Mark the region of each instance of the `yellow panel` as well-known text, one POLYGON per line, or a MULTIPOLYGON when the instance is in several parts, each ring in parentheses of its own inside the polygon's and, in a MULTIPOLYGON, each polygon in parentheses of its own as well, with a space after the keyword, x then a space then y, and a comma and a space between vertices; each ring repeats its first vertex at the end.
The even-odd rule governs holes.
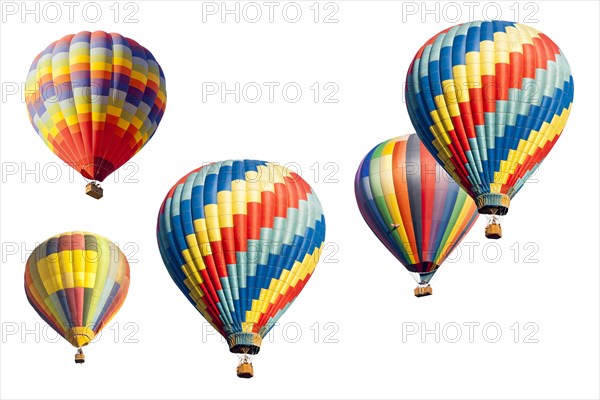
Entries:
POLYGON ((379 172, 381 176, 384 172, 389 172, 392 168, 393 157, 390 155, 384 155, 378 159, 379 167, 379 172))
MULTIPOLYGON (((274 165, 272 168, 272 177, 271 181, 274 183, 284 183, 284 176, 288 176, 289 172, 282 166, 278 165, 274 165)), ((270 163, 267 165, 271 165, 270 163)))
POLYGON ((89 63, 90 59, 89 50, 72 49, 69 54, 69 56, 68 60, 70 65, 72 65, 80 63, 89 63))
POLYGON ((244 201, 232 203, 232 211, 234 215, 240 215, 238 214, 246 215, 247 213, 247 204, 245 201, 245 192, 244 194, 244 201))
MULTIPOLYGON (((197 244, 193 246, 188 246, 192 256, 193 261, 194 260, 201 260, 202 258, 202 256, 198 244, 197 244)), ((195 241, 195 237, 193 234, 189 236, 194 236, 194 243, 195 241)))
POLYGON ((107 113, 112 116, 120 116, 121 112, 121 108, 120 107, 116 107, 110 104, 108 105, 107 106, 107 113))
MULTIPOLYGON (((213 217, 218 217, 219 213, 219 209, 217 205, 215 204, 207 204, 205 205, 204 206, 204 215, 207 220, 210 218, 213 217)), ((208 227, 211 224, 207 221, 206 224, 208 227)))
MULTIPOLYGON (((384 196, 395 195, 395 190, 393 178, 393 170, 389 169, 380 170, 379 174, 380 178, 381 186, 384 196)), ((395 200, 395 198, 391 200, 395 200)))
MULTIPOLYGON (((259 315, 258 313, 251 311, 246 311, 246 322, 253 323, 258 323, 258 319, 259 315)), ((254 302, 257 300, 253 300, 253 304, 252 309, 254 309, 254 302)))
POLYGON ((227 203, 231 203, 232 201, 232 192, 225 190, 226 191, 221 191, 217 193, 217 204, 227 203))
POLYGON ((254 323, 248 322, 242 322, 242 331, 248 333, 254 332, 253 331, 253 329, 254 323))
POLYGON ((143 83, 144 84, 146 84, 147 80, 147 76, 143 73, 135 70, 132 70, 131 74, 131 78, 134 79, 135 79, 143 83))
POLYGON ((253 190, 251 191, 247 191, 246 194, 246 201, 249 202, 255 202, 260 203, 261 201, 261 192, 257 190, 253 190))
POLYGON ((124 66, 128 68, 131 68, 133 65, 132 61, 130 59, 116 56, 113 56, 113 64, 115 65, 124 66))
POLYGON ((90 69, 93 70, 112 71, 112 66, 113 68, 112 62, 109 64, 105 62, 97 61, 95 61, 90 63, 90 69))
POLYGON ((261 191, 266 192, 274 192, 275 190, 274 183, 272 182, 266 181, 262 181, 261 179, 260 186, 261 191))
POLYGON ((123 119, 121 117, 117 123, 118 127, 124 130, 128 130, 127 129, 130 125, 129 121, 126 121, 123 119))
POLYGON ((384 145, 384 147, 382 150, 381 154, 382 156, 391 155, 393 154, 393 150, 397 142, 398 141, 390 141, 384 145))
POLYGON ((187 263, 193 262, 192 261, 192 259, 190 253, 188 249, 186 249, 181 252, 181 253, 183 257, 186 262, 187 263))

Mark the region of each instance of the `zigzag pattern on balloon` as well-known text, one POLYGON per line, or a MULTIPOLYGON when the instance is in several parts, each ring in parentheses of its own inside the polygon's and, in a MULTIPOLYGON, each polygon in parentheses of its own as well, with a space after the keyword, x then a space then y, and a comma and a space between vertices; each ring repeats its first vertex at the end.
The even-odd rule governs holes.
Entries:
POLYGON ((452 27, 431 38, 417 53, 408 71, 406 92, 408 112, 418 134, 429 150, 462 187, 476 200, 480 210, 486 206, 500 208, 506 213, 509 201, 537 168, 556 142, 564 127, 570 112, 573 99, 573 79, 568 63, 560 49, 547 36, 528 26, 514 22, 494 21, 487 22, 475 21, 452 27))
POLYGON ((205 318, 229 341, 230 346, 243 345, 260 347, 260 341, 295 299, 313 273, 319 258, 325 235, 325 221, 319 200, 306 182, 298 175, 277 164, 251 160, 228 160, 204 166, 183 177, 169 192, 160 210, 157 227, 157 236, 161 254, 169 273, 180 289, 205 318))

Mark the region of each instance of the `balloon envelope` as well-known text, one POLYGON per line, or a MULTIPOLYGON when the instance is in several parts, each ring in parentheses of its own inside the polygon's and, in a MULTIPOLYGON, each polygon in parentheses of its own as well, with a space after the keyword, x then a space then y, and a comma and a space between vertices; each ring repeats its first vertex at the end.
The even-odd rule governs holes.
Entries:
POLYGON ((31 123, 38 134, 55 154, 87 179, 102 181, 139 151, 152 137, 164 113, 166 102, 166 90, 164 74, 151 53, 133 40, 114 33, 95 31, 68 35, 52 43, 34 59, 27 77, 25 99, 31 123))
POLYGON ((425 145, 440 163, 475 200, 481 213, 503 215, 508 211, 510 201, 540 164, 559 138, 569 115, 573 98, 573 80, 567 60, 555 43, 542 33, 524 24, 501 21, 477 21, 462 24, 443 31, 426 42, 417 53, 408 71, 406 92, 408 111, 417 133, 425 145))
POLYGON ((325 221, 319 200, 308 184, 298 175, 277 164, 251 160, 228 160, 204 166, 183 177, 169 192, 160 209, 157 227, 158 244, 164 262, 171 277, 193 305, 227 340, 232 352, 254 354, 259 351, 262 339, 295 299, 311 276, 319 258, 325 234, 325 221))
POLYGON ((469 231, 477 219, 476 205, 473 201, 436 162, 415 134, 399 137, 383 142, 371 150, 362 161, 357 172, 355 182, 355 193, 360 212, 372 231, 393 255, 411 272, 416 274, 417 281, 423 285, 427 285, 440 265, 469 231))
POLYGON ((28 300, 37 313, 59 334, 76 347, 81 347, 90 343, 98 332, 112 319, 124 302, 129 288, 130 272, 127 259, 116 245, 102 236, 86 232, 67 232, 48 239, 35 248, 26 263, 25 276, 25 289, 28 300))

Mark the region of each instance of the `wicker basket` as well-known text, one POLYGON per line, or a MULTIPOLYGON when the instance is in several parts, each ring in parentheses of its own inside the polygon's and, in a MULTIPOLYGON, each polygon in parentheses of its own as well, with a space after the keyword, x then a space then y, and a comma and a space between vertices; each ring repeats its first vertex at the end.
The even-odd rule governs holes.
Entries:
POLYGON ((252 378, 253 376, 253 367, 251 363, 242 363, 238 365, 237 370, 237 376, 241 378, 252 378))
POLYGON ((82 353, 77 353, 75 356, 75 363, 80 364, 85 362, 85 355, 82 353))
POLYGON ((98 184, 91 182, 86 185, 86 194, 96 199, 99 199, 103 197, 103 190, 98 184))
POLYGON ((496 223, 492 223, 485 227, 485 234, 486 238, 491 239, 500 239, 502 236, 502 230, 500 224, 496 223))
POLYGON ((417 297, 422 297, 432 295, 432 290, 431 286, 419 286, 414 289, 414 295, 417 297))

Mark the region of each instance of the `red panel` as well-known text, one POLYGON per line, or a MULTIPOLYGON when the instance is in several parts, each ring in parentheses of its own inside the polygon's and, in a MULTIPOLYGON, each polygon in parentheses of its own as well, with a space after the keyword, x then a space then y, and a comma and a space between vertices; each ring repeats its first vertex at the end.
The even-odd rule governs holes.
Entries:
POLYGON ((540 46, 535 45, 535 49, 531 44, 523 44, 523 64, 513 67, 516 68, 520 68, 524 71, 522 71, 523 78, 528 78, 535 79, 535 72, 536 68, 541 68, 546 69, 546 63, 543 46, 542 46, 540 54, 540 46))
MULTIPOLYGON (((75 324, 75 326, 81 326, 81 310, 78 311, 76 305, 76 296, 74 288, 64 288, 63 291, 66 297, 67 304, 71 318, 75 324)), ((56 293, 58 294, 60 292, 60 291, 56 293)))
MULTIPOLYGON (((214 305, 220 301, 216 293, 216 290, 211 280, 211 276, 213 276, 209 273, 208 268, 199 271, 202 278, 203 283, 199 285, 205 295, 205 304, 207 304, 211 316, 215 321, 220 322, 218 317, 219 313, 218 308, 214 305)), ((217 278, 217 283, 220 288, 220 283, 217 278)), ((207 257, 202 257, 206 261, 207 257)))
MULTIPOLYGON (((219 275, 217 271, 217 268, 214 261, 212 256, 203 256, 203 260, 204 260, 209 277, 208 279, 213 287, 214 291, 217 291, 222 289, 221 283, 219 279, 219 275)), ((212 297, 213 297, 213 301, 217 302, 219 301, 218 297, 215 293, 211 293, 212 297)), ((211 247, 212 249, 212 242, 211 247)))
POLYGON ((522 85, 522 81, 521 77, 525 66, 524 55, 526 51, 525 45, 523 48, 524 52, 523 54, 518 52, 513 52, 509 54, 510 59, 511 79, 509 83, 511 88, 521 89, 522 85))
MULTIPOLYGON (((484 125, 484 107, 483 92, 481 88, 475 88, 469 90, 470 100, 470 105, 472 114, 473 122, 476 126, 484 125)), ((473 132, 473 137, 477 137, 474 131, 473 132)))
POLYGON ((275 183, 275 217, 287 218, 287 213, 288 193, 285 184, 281 183, 275 183))
POLYGON ((226 228, 221 228, 222 246, 224 254, 223 255, 225 264, 236 264, 235 245, 235 236, 233 227, 228 227, 226 228))
POLYGON ((422 254, 418 256, 420 260, 429 259, 429 242, 431 230, 433 209, 434 204, 436 180, 437 176, 436 169, 436 161, 427 150, 424 145, 420 144, 421 176, 421 190, 422 222, 422 235, 421 239, 422 245, 422 254))
POLYGON ((233 215, 234 227, 234 231, 235 247, 236 251, 241 252, 247 252, 247 215, 243 214, 237 214, 233 215))
POLYGON ((216 271, 219 277, 227 277, 228 275, 225 262, 224 255, 224 250, 222 241, 218 241, 212 242, 211 240, 210 245, 212 252, 212 260, 215 265, 216 271))
MULTIPOLYGON (((510 73, 510 65, 503 63, 495 63, 496 83, 496 89, 497 87, 496 98, 499 100, 508 100, 508 90, 511 84, 510 73)), ((520 85, 520 79, 518 84, 520 85)))
POLYGON ((262 191, 261 194, 262 213, 261 218, 261 227, 266 228, 273 228, 275 212, 275 193, 268 191, 262 191))
POLYGON ((482 81, 483 91, 482 95, 483 99, 483 108, 484 112, 496 112, 496 101, 497 85, 496 81, 495 76, 489 75, 484 75, 481 77, 482 81))
POLYGON ((248 239, 256 240, 260 239, 260 224, 261 208, 261 204, 256 202, 247 202, 247 211, 248 215, 247 220, 248 227, 247 228, 247 235, 248 239))
POLYGON ((299 203, 299 196, 296 189, 295 185, 293 184, 294 180, 286 176, 285 180, 288 193, 288 208, 296 208, 297 210, 299 203))
POLYGON ((410 202, 408 192, 408 183, 406 177, 406 154, 407 140, 395 142, 392 154, 392 167, 394 168, 403 169, 402 173, 396 173, 392 174, 394 185, 394 189, 397 200, 397 204, 401 215, 402 221, 404 223, 408 241, 413 254, 417 254, 415 231, 412 222, 412 214, 410 206, 410 202))

